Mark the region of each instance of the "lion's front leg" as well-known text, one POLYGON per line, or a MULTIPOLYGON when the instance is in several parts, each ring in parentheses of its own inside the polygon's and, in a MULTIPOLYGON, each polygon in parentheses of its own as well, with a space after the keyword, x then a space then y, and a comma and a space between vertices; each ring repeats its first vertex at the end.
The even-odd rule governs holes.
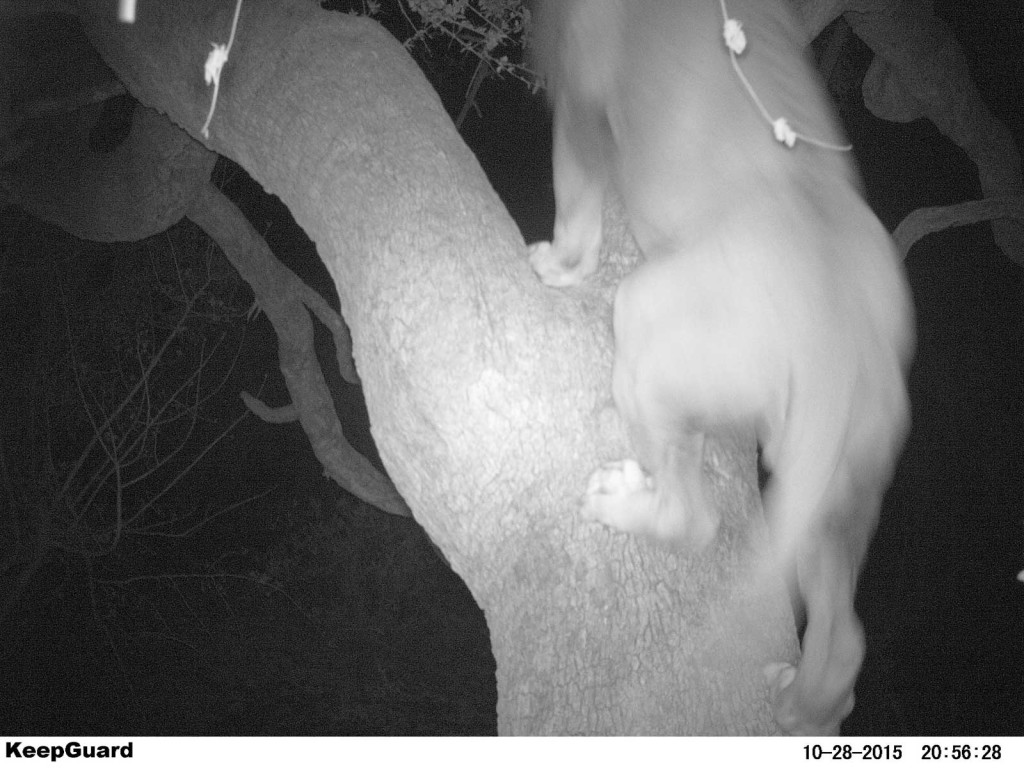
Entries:
POLYGON ((553 164, 556 211, 553 242, 541 241, 528 247, 531 266, 545 284, 555 287, 577 286, 597 268, 602 237, 602 208, 606 189, 609 183, 605 145, 610 139, 598 111, 571 105, 568 97, 559 99, 555 107, 553 164))

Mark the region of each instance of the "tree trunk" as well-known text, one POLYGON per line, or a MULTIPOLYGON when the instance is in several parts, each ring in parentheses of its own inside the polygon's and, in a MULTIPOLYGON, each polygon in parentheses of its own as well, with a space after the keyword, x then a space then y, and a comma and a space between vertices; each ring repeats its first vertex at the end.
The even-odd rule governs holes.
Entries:
MULTIPOLYGON (((542 287, 529 269, 521 236, 421 73, 399 44, 372 21, 322 11, 307 0, 245 0, 206 146, 239 162, 267 191, 278 195, 314 241, 338 289, 380 455, 402 496, 486 612, 497 668, 501 733, 773 733, 774 726, 760 669, 767 662, 793 659, 797 651, 792 616, 781 584, 750 586, 743 570, 744 554, 763 537, 751 436, 728 436, 717 444, 705 472, 725 521, 717 547, 702 557, 689 558, 579 520, 575 509, 588 473, 602 460, 628 454, 627 443, 610 401, 610 300, 615 268, 587 289, 569 295, 542 287)), ((135 25, 118 25, 108 0, 81 1, 82 19, 91 40, 131 93, 199 139, 212 91, 202 81, 210 41, 227 42, 234 5, 230 0, 167 0, 142 5, 135 25)), ((637 258, 620 221, 607 236, 620 271, 637 258)))

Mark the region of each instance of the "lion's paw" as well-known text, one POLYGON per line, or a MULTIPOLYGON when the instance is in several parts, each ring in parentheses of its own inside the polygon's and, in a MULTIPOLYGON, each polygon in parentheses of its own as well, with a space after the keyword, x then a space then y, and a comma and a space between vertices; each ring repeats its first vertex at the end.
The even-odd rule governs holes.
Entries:
POLYGON ((654 498, 652 479, 646 475, 637 462, 631 459, 605 463, 590 476, 581 511, 584 517, 623 531, 631 531, 637 528, 637 523, 647 515, 654 498))
POLYGON ((776 721, 786 734, 805 736, 825 736, 838 735, 842 720, 852 711, 854 703, 853 690, 849 691, 847 696, 835 707, 829 707, 827 712, 817 711, 809 706, 806 696, 802 696, 793 684, 797 676, 797 669, 792 664, 780 662, 765 665, 764 672, 776 721))
POLYGON ((563 254, 556 250, 551 242, 541 241, 528 246, 528 251, 530 263, 533 269, 543 283, 552 287, 569 287, 579 285, 585 276, 578 260, 574 266, 568 266, 563 254))
POLYGON ((765 666, 763 672, 771 693, 773 700, 777 699, 778 695, 786 688, 791 685, 796 675, 796 667, 791 664, 783 662, 774 662, 765 666))

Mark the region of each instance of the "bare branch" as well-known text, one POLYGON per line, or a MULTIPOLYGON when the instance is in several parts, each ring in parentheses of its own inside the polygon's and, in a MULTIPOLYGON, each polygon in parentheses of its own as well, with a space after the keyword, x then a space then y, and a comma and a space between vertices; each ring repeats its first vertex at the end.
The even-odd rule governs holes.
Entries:
POLYGON ((986 221, 1004 218, 1012 218, 1024 223, 1024 196, 1005 196, 996 198, 987 198, 946 206, 920 208, 907 215, 894 230, 893 237, 902 255, 906 258, 914 244, 926 235, 946 229, 986 221))
MULTIPOLYGON (((329 476, 345 489, 381 510, 402 516, 409 516, 409 509, 389 479, 348 443, 334 409, 334 401, 316 359, 309 305, 325 309, 322 299, 309 302, 312 290, 275 258, 266 243, 233 204, 213 184, 207 184, 193 201, 187 215, 217 241, 230 262, 252 288, 261 308, 277 333, 280 367, 296 413, 315 453, 329 476)), ((345 358, 352 359, 347 348, 345 358)))
MULTIPOLYGON (((844 16, 855 32, 877 54, 873 67, 886 67, 885 73, 876 72, 871 81, 875 90, 865 94, 866 103, 878 102, 884 114, 921 114, 929 118, 942 133, 964 150, 977 167, 983 194, 990 198, 1024 195, 1024 172, 1020 155, 1010 132, 991 112, 982 99, 972 79, 966 57, 950 30, 935 16, 930 3, 919 0, 847 0, 844 16)), ((995 221, 992 226, 996 242, 1008 257, 1024 265, 1024 223, 1011 219, 995 221)))
POLYGON ((266 423, 289 423, 298 420, 298 414, 294 405, 290 404, 274 408, 268 405, 244 390, 240 395, 247 408, 266 423))

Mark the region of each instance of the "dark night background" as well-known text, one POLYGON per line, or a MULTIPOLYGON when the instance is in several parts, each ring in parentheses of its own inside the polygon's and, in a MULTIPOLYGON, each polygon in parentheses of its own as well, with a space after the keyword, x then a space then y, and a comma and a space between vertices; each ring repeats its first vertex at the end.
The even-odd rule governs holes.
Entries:
MULTIPOLYGON (((0 631, 0 731, 27 734, 487 734, 496 732, 494 665, 482 614, 413 522, 376 512, 327 482, 298 425, 272 426, 248 417, 176 493, 175 504, 218 507, 257 492, 267 494, 217 520, 194 537, 167 544, 126 545, 117 555, 90 561, 57 553, 40 569, 0 631), (163 579, 114 584, 129 574, 164 575, 163 579)), ((868 656, 857 690, 858 706, 843 727, 847 735, 1024 735, 1024 586, 1015 577, 1024 567, 1024 274, 995 247, 987 224, 931 235, 917 244, 906 261, 917 310, 918 348, 910 379, 914 423, 861 582, 857 605, 868 634, 868 656)), ((12 208, 0 211, 0 436, 10 457, 22 450, 15 394, 38 361, 59 302, 117 302, 125 264, 141 265, 168 252, 202 253, 207 241, 188 223, 142 244, 101 245, 79 241, 12 208)), ((857 42, 842 61, 847 70, 834 93, 864 175, 872 206, 890 231, 913 209, 980 197, 975 167, 927 121, 887 124, 868 114, 848 87, 869 60, 857 42)), ((490 79, 461 130, 528 241, 549 237, 553 215, 548 118, 542 100, 517 83, 490 79)), ((1024 149, 1024 9, 1020 3, 936 1, 936 11, 961 40, 983 98, 1024 149)), ((221 159, 215 176, 280 258, 336 304, 333 289, 313 247, 277 199, 265 194, 237 167, 221 159)), ((259 390, 269 404, 285 400, 269 323, 259 316, 231 337, 242 351, 221 406, 237 415, 239 389, 259 390)), ((334 374, 331 382, 347 436, 356 447, 376 459, 359 390, 334 374)), ((453 115, 459 112, 472 64, 425 66, 453 115)), ((319 353, 328 362, 334 353, 324 332, 319 353)))

